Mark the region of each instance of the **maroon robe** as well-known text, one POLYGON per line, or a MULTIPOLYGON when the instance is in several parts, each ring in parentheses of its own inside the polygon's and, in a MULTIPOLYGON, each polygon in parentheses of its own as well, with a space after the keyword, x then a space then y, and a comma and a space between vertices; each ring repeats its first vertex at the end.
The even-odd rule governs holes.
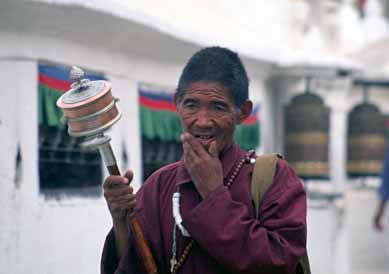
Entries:
MULTIPOLYGON (((253 164, 244 164, 230 189, 221 186, 212 192, 206 199, 202 200, 181 161, 165 166, 152 175, 137 193, 137 205, 136 210, 143 230, 157 264, 159 274, 170 274, 170 261, 172 254, 173 227, 174 223, 172 212, 172 196, 179 186, 181 196, 180 209, 184 226, 196 241, 186 261, 177 273, 190 274, 242 273, 294 273, 299 258, 304 254, 306 246, 306 195, 301 182, 287 163, 283 160, 278 160, 273 183, 265 194, 260 206, 259 214, 256 214, 250 191, 253 164)), ((107 237, 104 247, 100 271, 104 274, 145 274, 133 239, 130 239, 129 249, 126 255, 118 262, 116 255, 114 234, 111 230, 107 237)), ((221 158, 225 183, 245 153, 237 145, 233 145, 221 158)), ((179 258, 189 240, 177 228, 177 253, 179 258)))

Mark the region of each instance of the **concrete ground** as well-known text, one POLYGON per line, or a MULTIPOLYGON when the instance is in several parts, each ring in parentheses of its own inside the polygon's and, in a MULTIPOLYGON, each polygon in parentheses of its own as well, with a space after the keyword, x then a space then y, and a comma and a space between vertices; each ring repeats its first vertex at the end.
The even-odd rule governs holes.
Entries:
POLYGON ((382 232, 378 232, 373 228, 372 221, 373 216, 378 203, 378 199, 375 190, 355 190, 347 193, 347 211, 349 215, 346 217, 349 236, 349 247, 351 263, 351 274, 358 274, 366 273, 377 274, 389 274, 389 211, 388 206, 384 218, 385 230, 382 232))
POLYGON ((389 274, 389 209, 387 209, 384 222, 386 228, 384 232, 378 232, 373 229, 372 220, 378 201, 375 189, 348 189, 341 200, 331 203, 318 203, 318 201, 309 201, 308 216, 308 253, 310 258, 312 273, 317 274, 333 273, 338 274, 389 274))

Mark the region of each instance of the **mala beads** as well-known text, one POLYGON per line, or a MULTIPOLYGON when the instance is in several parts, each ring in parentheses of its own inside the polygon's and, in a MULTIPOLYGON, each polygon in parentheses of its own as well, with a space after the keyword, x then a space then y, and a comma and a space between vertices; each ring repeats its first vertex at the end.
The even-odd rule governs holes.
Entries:
MULTIPOLYGON (((183 252, 178 260, 175 259, 175 255, 173 251, 173 257, 171 261, 171 274, 177 274, 177 273, 180 268, 184 263, 186 260, 188 256, 190 251, 194 245, 194 242, 193 237, 185 247, 183 251, 183 252)), ((229 189, 236 178, 239 172, 245 163, 249 163, 251 164, 255 163, 255 158, 251 158, 254 154, 254 150, 250 150, 238 163, 234 170, 232 174, 229 178, 225 186, 229 189)), ((174 229, 174 235, 176 230, 177 229, 174 229)), ((175 246, 174 244, 174 248, 175 250, 175 246)), ((176 228, 176 223, 175 226, 176 228)))

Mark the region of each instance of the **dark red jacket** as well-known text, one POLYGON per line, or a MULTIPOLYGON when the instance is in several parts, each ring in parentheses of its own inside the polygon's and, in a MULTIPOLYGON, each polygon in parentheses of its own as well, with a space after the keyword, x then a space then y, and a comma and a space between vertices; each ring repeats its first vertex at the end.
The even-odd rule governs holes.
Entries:
MULTIPOLYGON (((195 244, 179 272, 185 274, 248 273, 294 273, 298 261, 306 249, 306 196, 302 184, 289 165, 283 160, 278 160, 274 182, 266 193, 261 204, 258 219, 253 204, 250 189, 253 164, 245 164, 229 190, 222 185, 202 201, 181 161, 165 166, 152 175, 137 193, 137 205, 136 210, 144 232, 157 264, 159 274, 168 274, 170 269, 169 261, 172 255, 172 235, 173 231, 172 196, 179 185, 181 196, 181 213, 184 225, 195 240, 195 244)), ((131 274, 145 274, 133 240, 131 238, 128 253, 118 262, 116 256, 113 231, 108 234, 104 247, 101 266, 102 274, 122 273, 131 274)), ((244 153, 237 145, 233 145, 221 158, 225 180, 227 180, 244 153)), ((178 258, 189 240, 177 232, 178 258)))

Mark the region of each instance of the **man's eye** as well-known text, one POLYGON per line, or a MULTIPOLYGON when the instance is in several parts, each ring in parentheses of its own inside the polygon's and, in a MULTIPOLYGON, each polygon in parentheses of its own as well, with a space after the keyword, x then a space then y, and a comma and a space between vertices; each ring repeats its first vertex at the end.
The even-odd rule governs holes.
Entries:
POLYGON ((218 104, 217 103, 214 107, 215 110, 220 111, 226 111, 228 108, 226 106, 218 104))
POLYGON ((185 102, 184 105, 185 109, 186 108, 192 109, 196 107, 196 104, 192 102, 185 102))

